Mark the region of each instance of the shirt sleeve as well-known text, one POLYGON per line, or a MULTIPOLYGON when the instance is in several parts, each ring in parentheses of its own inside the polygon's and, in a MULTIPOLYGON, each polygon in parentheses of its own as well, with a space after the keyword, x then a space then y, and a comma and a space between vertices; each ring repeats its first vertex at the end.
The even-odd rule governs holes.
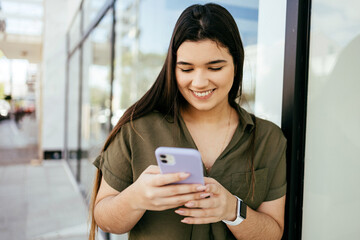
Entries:
POLYGON ((265 201, 269 201, 277 199, 285 195, 286 193, 287 186, 286 175, 286 143, 282 151, 279 153, 281 153, 280 158, 276 167, 275 172, 271 181, 269 190, 267 195, 265 199, 265 201))
POLYGON ((129 143, 129 133, 128 124, 125 124, 120 130, 104 152, 103 152, 97 157, 93 163, 101 172, 105 180, 111 187, 120 192, 129 186, 133 181, 131 162, 131 149, 129 143))

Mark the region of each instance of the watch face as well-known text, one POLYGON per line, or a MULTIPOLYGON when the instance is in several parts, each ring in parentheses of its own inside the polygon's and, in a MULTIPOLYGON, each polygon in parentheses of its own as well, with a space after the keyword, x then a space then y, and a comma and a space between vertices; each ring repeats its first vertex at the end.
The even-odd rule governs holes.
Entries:
POLYGON ((247 205, 242 201, 240 201, 240 206, 239 215, 244 219, 246 219, 247 207, 247 205))

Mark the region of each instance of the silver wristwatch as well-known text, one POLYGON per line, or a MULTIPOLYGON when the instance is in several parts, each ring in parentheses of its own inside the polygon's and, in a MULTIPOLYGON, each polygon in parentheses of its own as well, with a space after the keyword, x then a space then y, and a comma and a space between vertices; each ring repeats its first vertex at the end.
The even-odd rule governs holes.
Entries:
POLYGON ((244 219, 245 221, 246 217, 247 206, 241 199, 236 196, 235 196, 237 199, 237 211, 236 209, 237 214, 236 219, 233 221, 221 220, 228 225, 234 226, 240 224, 244 219))

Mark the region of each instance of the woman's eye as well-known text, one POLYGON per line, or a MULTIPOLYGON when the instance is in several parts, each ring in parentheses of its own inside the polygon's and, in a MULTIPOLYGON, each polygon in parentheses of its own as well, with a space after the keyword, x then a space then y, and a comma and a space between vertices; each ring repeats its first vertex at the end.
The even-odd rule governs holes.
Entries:
POLYGON ((182 72, 189 72, 193 70, 194 69, 181 69, 182 72))
POLYGON ((222 67, 214 68, 213 66, 212 68, 208 68, 213 71, 218 71, 222 69, 222 67))

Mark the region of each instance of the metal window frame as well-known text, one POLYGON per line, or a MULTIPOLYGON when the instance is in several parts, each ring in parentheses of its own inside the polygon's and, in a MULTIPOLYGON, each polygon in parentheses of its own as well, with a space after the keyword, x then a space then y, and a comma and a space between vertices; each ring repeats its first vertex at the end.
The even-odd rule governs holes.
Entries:
MULTIPOLYGON (((78 89, 79 87, 78 106, 78 123, 77 136, 78 147, 76 157, 77 155, 76 174, 76 180, 79 184, 81 180, 81 178, 80 180, 81 174, 81 168, 82 150, 81 145, 82 147, 82 140, 81 136, 82 128, 82 120, 81 122, 82 117, 83 85, 83 45, 81 44, 78 49, 79 51, 79 83, 78 89)), ((83 35, 84 25, 84 15, 83 2, 81 3, 80 14, 80 34, 83 35)))
POLYGON ((113 100, 113 89, 114 91, 113 84, 115 76, 115 52, 116 32, 116 1, 114 1, 112 7, 112 23, 111 42, 111 60, 110 79, 110 107, 109 126, 109 134, 112 130, 112 124, 111 120, 113 116, 113 110, 112 106, 113 100))
POLYGON ((301 239, 302 227, 303 190, 304 178, 304 164, 306 124, 307 99, 308 85, 309 46, 310 30, 311 4, 311 0, 287 0, 286 19, 285 51, 284 66, 283 91, 282 118, 282 129, 287 139, 288 146, 286 155, 287 159, 287 183, 288 181, 287 193, 285 219, 285 225, 283 239, 287 239, 294 240, 301 239))

